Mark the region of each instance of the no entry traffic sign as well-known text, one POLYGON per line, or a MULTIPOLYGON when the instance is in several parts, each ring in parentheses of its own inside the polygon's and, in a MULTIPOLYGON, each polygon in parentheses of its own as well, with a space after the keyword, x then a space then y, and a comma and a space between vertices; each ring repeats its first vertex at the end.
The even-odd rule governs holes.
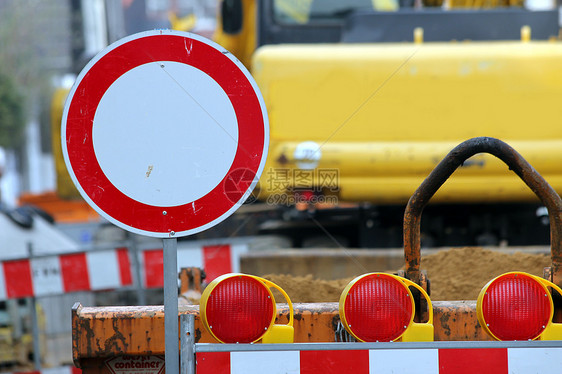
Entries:
POLYGON ((71 178, 86 201, 100 214, 118 226, 135 233, 162 238, 183 236, 199 232, 221 222, 236 210, 250 194, 263 170, 269 142, 268 119, 263 99, 255 82, 243 65, 230 53, 218 45, 197 35, 169 30, 158 30, 136 34, 116 42, 97 55, 81 72, 71 90, 64 109, 61 132, 63 153, 71 178))

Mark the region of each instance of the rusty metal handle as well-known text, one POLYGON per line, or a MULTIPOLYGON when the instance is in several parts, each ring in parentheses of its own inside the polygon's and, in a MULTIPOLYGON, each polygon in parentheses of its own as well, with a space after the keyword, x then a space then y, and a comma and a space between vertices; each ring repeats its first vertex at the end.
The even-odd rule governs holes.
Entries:
POLYGON ((420 274, 420 225, 422 212, 430 199, 459 166, 470 157, 478 153, 490 153, 501 160, 516 174, 520 177, 533 192, 537 195, 548 210, 550 221, 551 251, 552 263, 552 282, 561 286, 562 254, 562 201, 557 193, 535 169, 516 151, 509 145, 495 138, 483 137, 470 139, 456 146, 434 169, 418 188, 410 198, 405 211, 404 220, 404 252, 407 278, 419 284, 420 274))

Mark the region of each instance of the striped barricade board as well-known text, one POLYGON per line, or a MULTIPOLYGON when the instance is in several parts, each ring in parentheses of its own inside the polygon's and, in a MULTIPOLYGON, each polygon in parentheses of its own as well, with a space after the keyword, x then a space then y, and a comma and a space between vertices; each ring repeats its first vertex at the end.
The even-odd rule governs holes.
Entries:
POLYGON ((389 374, 393 373, 408 374, 462 374, 475 373, 512 374, 553 373, 562 371, 562 341, 488 342, 447 342, 443 342, 391 343, 307 343, 285 344, 195 344, 194 372, 198 374, 256 374, 260 373, 277 374, 310 374, 315 373, 332 374, 389 374))
MULTIPOLYGON (((206 281, 209 282, 221 275, 240 271, 240 256, 248 250, 248 245, 244 243, 222 244, 195 246, 189 243, 185 245, 180 242, 177 249, 178 267, 178 272, 180 267, 198 267, 204 269, 206 273, 206 281)), ((153 249, 149 248, 142 251, 142 257, 141 261, 144 275, 143 284, 144 288, 159 288, 163 287, 163 252, 162 248, 153 249)))
MULTIPOLYGON (((100 291, 132 287, 135 283, 133 278, 134 270, 130 250, 123 248, 109 249, 41 256, 29 258, 0 261, 0 300, 30 297, 37 297, 83 291, 100 291)), ((248 250, 248 245, 244 243, 222 244, 198 244, 192 242, 186 245, 178 244, 178 273, 181 267, 199 267, 205 270, 207 276, 206 280, 210 281, 222 274, 240 271, 240 255, 248 250)), ((145 288, 161 288, 163 284, 163 248, 139 248, 140 284, 145 288)))
POLYGON ((132 285, 131 267, 127 248, 120 248, 98 251, 69 253, 58 255, 4 261, 0 263, 0 300, 38 296, 53 295, 81 291, 94 291, 126 287, 132 285))

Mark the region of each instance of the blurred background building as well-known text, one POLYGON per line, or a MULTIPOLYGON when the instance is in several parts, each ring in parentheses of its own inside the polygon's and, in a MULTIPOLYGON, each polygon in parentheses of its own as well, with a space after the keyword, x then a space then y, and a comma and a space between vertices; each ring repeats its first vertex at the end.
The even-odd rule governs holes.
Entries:
POLYGON ((21 113, 8 124, 0 123, 0 171, 3 175, 0 180, 1 202, 14 207, 21 192, 39 193, 54 190, 56 186, 56 177, 52 153, 50 125, 50 101, 55 87, 72 85, 74 77, 92 57, 110 43, 126 35, 157 28, 170 28, 170 13, 178 17, 195 15, 192 31, 209 37, 214 30, 216 1, 212 0, 56 0, 50 1, 28 0, 3 0, 0 4, 0 75, 7 77, 6 90, 1 93, 13 98, 17 103, 15 108, 3 108, 2 114, 12 111, 21 113))

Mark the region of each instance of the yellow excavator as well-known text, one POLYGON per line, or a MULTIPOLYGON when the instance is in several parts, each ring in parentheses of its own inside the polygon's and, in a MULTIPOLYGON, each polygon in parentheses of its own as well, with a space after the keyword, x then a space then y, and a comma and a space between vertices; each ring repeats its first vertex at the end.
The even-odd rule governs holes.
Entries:
MULTIPOLYGON (((293 246, 401 247, 401 224, 406 201, 432 168, 456 144, 474 136, 492 136, 510 143, 549 181, 556 191, 562 192, 562 129, 560 125, 562 89, 562 48, 557 4, 546 4, 533 0, 446 0, 442 1, 420 0, 221 0, 214 40, 230 51, 249 68, 263 94, 269 115, 270 145, 267 163, 255 194, 259 204, 277 210, 271 221, 260 218, 259 233, 285 235, 293 239, 293 246)), ((480 245, 541 245, 548 236, 548 220, 545 209, 520 181, 512 178, 508 169, 491 156, 479 154, 466 161, 455 177, 439 191, 425 211, 422 239, 423 246, 480 245)), ((59 195, 71 197, 73 189, 60 154, 56 155, 59 195)), ((171 25, 179 29, 190 29, 196 21, 192 18, 171 17, 171 25)), ((59 148, 60 120, 53 119, 54 147, 59 148)), ((55 96, 54 105, 62 108, 63 96, 55 96)))
MULTIPOLYGON (((558 9, 555 4, 515 1, 413 1, 223 0, 215 40, 229 50, 249 67, 261 90, 268 109, 271 133, 270 151, 267 164, 259 185, 259 199, 271 203, 307 203, 300 224, 294 208, 291 220, 262 225, 262 230, 272 233, 295 232, 295 225, 306 235, 327 230, 345 246, 397 247, 401 245, 401 222, 405 204, 417 186, 455 143, 476 136, 493 136, 512 143, 558 191, 562 192, 562 128, 559 123, 562 113, 559 101, 562 96, 562 51, 558 9), (324 203, 332 203, 335 198, 339 203, 336 209, 313 209, 324 203)), ((521 182, 512 178, 507 168, 490 156, 479 154, 466 161, 456 177, 446 184, 434 198, 436 203, 427 207, 421 242, 427 246, 459 245, 538 244, 539 237, 548 238, 548 220, 538 201, 521 182)))

